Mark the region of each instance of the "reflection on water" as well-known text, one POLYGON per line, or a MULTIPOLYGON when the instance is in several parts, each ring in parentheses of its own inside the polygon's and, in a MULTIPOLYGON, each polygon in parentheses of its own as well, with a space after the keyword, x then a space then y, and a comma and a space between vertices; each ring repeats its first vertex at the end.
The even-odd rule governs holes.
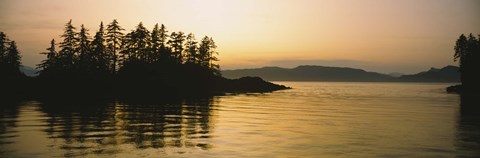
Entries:
MULTIPOLYGON (((174 150, 156 151, 154 155, 169 154, 168 152, 188 152, 190 148, 197 148, 203 151, 211 147, 207 140, 210 136, 211 99, 201 99, 203 100, 186 101, 179 103, 168 103, 160 105, 144 105, 116 103, 88 103, 82 104, 26 102, 20 103, 16 106, 7 106, 2 108, 0 121, 1 125, 0 138, 1 143, 0 152, 7 156, 24 156, 41 155, 41 157, 58 156, 84 156, 90 154, 118 155, 124 152, 134 152, 140 149, 150 149, 177 148, 174 150)), ((126 155, 147 156, 154 153, 143 152, 139 153, 125 153, 126 155)))
MULTIPOLYGON (((16 102, 5 102, 1 104, 0 105, 0 147, 4 145, 5 144, 10 144, 14 143, 8 138, 16 137, 18 135, 14 134, 17 132, 13 129, 17 126, 18 108, 16 104, 16 102)), ((0 154, 3 154, 9 151, 5 151, 0 148, 0 154)))
POLYGON ((461 96, 445 93, 444 88, 449 84, 387 83, 347 83, 289 82, 284 84, 294 87, 294 89, 262 94, 249 94, 231 95, 200 99, 151 104, 134 102, 44 102, 36 101, 0 102, 0 157, 135 157, 370 157, 480 157, 480 111, 475 96, 461 96))
POLYGON ((458 157, 480 157, 480 102, 478 96, 462 95, 461 98, 460 109, 457 128, 458 128, 457 133, 457 143, 456 145, 458 150, 461 151, 458 157))

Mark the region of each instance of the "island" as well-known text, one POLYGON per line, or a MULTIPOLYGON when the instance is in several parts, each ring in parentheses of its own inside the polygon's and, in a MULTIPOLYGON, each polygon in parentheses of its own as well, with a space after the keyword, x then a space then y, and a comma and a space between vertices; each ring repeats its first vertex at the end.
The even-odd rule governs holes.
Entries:
POLYGON ((174 32, 169 33, 164 25, 156 25, 151 31, 144 27, 141 21, 132 32, 124 34, 124 30, 115 19, 105 27, 101 21, 98 31, 91 37, 86 28, 82 24, 78 32, 70 20, 65 26, 64 33, 60 36, 63 41, 57 42, 53 38, 45 52, 40 53, 47 56, 38 66, 38 76, 32 77, 27 76, 20 71, 21 63, 21 56, 15 42, 9 39, 5 33, 0 32, 0 81, 3 85, 0 95, 6 97, 23 97, 61 99, 66 98, 112 98, 116 99, 129 98, 169 98, 192 97, 219 95, 227 93, 236 93, 255 92, 260 93, 288 89, 289 87, 268 82, 258 77, 243 77, 236 79, 227 79, 221 76, 220 66, 216 64, 218 52, 216 50, 217 46, 211 37, 205 36, 197 42, 193 33, 174 32))

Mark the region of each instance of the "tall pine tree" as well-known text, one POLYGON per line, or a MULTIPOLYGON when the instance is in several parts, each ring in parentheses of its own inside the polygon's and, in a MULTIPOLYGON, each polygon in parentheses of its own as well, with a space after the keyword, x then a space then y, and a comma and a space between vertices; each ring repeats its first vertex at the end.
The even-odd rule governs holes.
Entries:
POLYGON ((81 71, 86 72, 92 72, 93 69, 94 71, 95 62, 93 54, 90 47, 90 39, 88 31, 89 30, 85 28, 83 24, 82 23, 80 31, 78 35, 79 44, 77 49, 78 55, 78 63, 75 63, 79 68, 81 71))
POLYGON ((11 69, 11 73, 18 75, 22 74, 21 73, 20 71, 21 61, 21 57, 19 52, 15 41, 11 41, 7 52, 5 56, 10 69, 11 69))
POLYGON ((169 58, 171 53, 170 53, 169 49, 166 44, 167 44, 168 36, 169 38, 168 32, 165 26, 162 24, 160 27, 159 31, 158 35, 159 34, 160 52, 159 51, 161 59, 162 60, 164 60, 169 58))
POLYGON ((50 43, 50 47, 46 49, 48 51, 46 52, 39 53, 47 56, 47 59, 41 61, 41 63, 37 65, 37 69, 40 69, 39 73, 42 75, 55 71, 56 68, 57 70, 59 66, 57 54, 55 47, 55 41, 53 38, 50 43))
POLYGON ((460 72, 461 76, 461 81, 466 89, 472 90, 480 88, 480 82, 478 82, 480 78, 477 73, 480 66, 480 35, 477 39, 472 33, 468 37, 463 34, 457 39, 454 49, 455 51, 454 57, 454 61, 459 61, 460 72))
POLYGON ((100 23, 99 29, 96 33, 91 45, 93 54, 93 57, 95 61, 95 65, 96 71, 98 71, 103 74, 106 74, 111 73, 116 70, 112 70, 113 68, 112 64, 113 60, 111 60, 113 55, 112 53, 108 53, 107 48, 105 44, 104 33, 104 29, 103 22, 100 23))
POLYGON ((5 57, 7 50, 7 45, 9 42, 9 40, 4 32, 0 32, 0 64, 5 63, 6 63, 6 59, 5 57))
POLYGON ((160 53, 161 47, 160 31, 159 27, 157 22, 152 30, 151 35, 151 44, 150 55, 152 59, 151 63, 152 62, 157 62, 161 57, 160 53))
POLYGON ((185 44, 186 50, 186 63, 196 63, 198 60, 198 48, 196 40, 195 42, 195 38, 194 34, 191 33, 187 35, 185 44))
POLYGON ((149 31, 145 28, 141 22, 137 25, 136 29, 131 32, 127 34, 124 42, 125 50, 121 52, 124 59, 123 58, 123 63, 124 65, 131 62, 146 62, 148 59, 150 40, 151 39, 149 31))
POLYGON ((107 48, 108 50, 111 54, 111 70, 113 74, 115 74, 117 66, 118 57, 118 53, 123 50, 122 49, 122 40, 124 40, 124 33, 121 32, 125 30, 119 24, 115 18, 111 23, 107 25, 106 31, 107 31, 105 35, 106 37, 107 48))
POLYGON ((178 63, 182 63, 183 61, 182 62, 183 55, 182 55, 184 48, 185 37, 184 33, 180 31, 181 32, 172 32, 170 36, 170 40, 167 42, 170 46, 171 51, 173 59, 178 63))
POLYGON ((10 41, 5 33, 1 32, 0 33, 0 77, 1 80, 4 77, 17 77, 23 74, 20 72, 21 61, 21 57, 19 52, 15 41, 10 41))
POLYGON ((76 29, 72 24, 72 20, 70 20, 65 26, 64 34, 60 36, 64 39, 63 40, 59 45, 60 49, 59 54, 59 59, 60 65, 62 65, 63 69, 69 71, 69 70, 73 70, 75 61, 76 59, 76 48, 77 48, 79 44, 78 33, 74 30, 76 29))
POLYGON ((134 42, 136 46, 136 51, 135 55, 138 60, 142 62, 148 62, 150 61, 149 54, 150 50, 149 52, 150 38, 151 40, 150 34, 147 28, 144 27, 142 22, 140 22, 137 26, 137 28, 134 33, 134 42))
POLYGON ((214 63, 214 62, 219 60, 218 59, 215 55, 218 55, 218 51, 217 53, 215 49, 218 47, 215 44, 215 43, 212 38, 210 38, 207 36, 205 36, 201 41, 199 45, 199 57, 198 64, 203 67, 209 68, 211 71, 217 75, 220 75, 220 69, 219 65, 214 63))
POLYGON ((137 26, 135 30, 132 31, 125 36, 125 40, 123 42, 124 49, 121 53, 122 57, 122 66, 129 65, 127 64, 134 63, 147 63, 150 59, 149 60, 150 45, 151 41, 150 32, 145 28, 141 22, 137 25, 137 26))

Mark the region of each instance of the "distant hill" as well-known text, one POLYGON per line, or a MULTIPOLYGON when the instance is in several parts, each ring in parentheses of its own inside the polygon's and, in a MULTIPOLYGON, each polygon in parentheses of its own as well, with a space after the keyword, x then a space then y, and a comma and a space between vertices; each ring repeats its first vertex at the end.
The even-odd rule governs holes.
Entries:
POLYGON ((398 80, 406 82, 460 82, 460 74, 458 70, 459 69, 458 67, 449 65, 440 69, 435 68, 431 68, 430 70, 410 75, 404 75, 399 77, 398 80))
POLYGON ((244 76, 258 76, 266 80, 273 81, 346 81, 355 81, 372 82, 387 81, 393 79, 393 77, 387 75, 374 72, 368 72, 364 70, 351 68, 341 67, 312 66, 300 66, 290 69, 286 68, 274 67, 266 67, 254 69, 250 69, 228 70, 222 71, 222 76, 229 78, 238 78, 244 76))
POLYGON ((37 71, 37 70, 31 67, 25 66, 21 66, 20 68, 20 72, 21 71, 26 75, 31 77, 38 76, 37 71))
POLYGON ((360 69, 341 67, 311 66, 306 65, 308 66, 300 66, 293 68, 267 67, 251 69, 226 70, 222 71, 222 75, 227 78, 239 78, 245 76, 257 76, 270 81, 328 81, 351 82, 459 82, 459 78, 458 67, 453 66, 449 66, 439 69, 433 68, 427 71, 418 73, 416 74, 408 75, 394 74, 400 77, 393 77, 393 75, 388 75, 374 72, 370 72, 360 69))
POLYGON ((393 77, 399 77, 405 75, 404 73, 394 72, 386 74, 393 77))

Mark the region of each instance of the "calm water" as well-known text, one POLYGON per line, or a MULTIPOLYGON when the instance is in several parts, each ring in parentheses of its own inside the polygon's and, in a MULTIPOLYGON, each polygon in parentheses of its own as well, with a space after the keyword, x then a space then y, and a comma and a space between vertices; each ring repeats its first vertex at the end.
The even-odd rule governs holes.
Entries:
POLYGON ((117 102, 99 103, 55 103, 32 101, 0 103, 0 157, 62 157, 66 156, 99 157, 272 157, 480 157, 480 117, 475 99, 445 93, 444 89, 448 84, 400 83, 332 83, 310 82, 282 82, 294 89, 264 94, 251 94, 233 95, 161 104, 142 104, 117 102))

